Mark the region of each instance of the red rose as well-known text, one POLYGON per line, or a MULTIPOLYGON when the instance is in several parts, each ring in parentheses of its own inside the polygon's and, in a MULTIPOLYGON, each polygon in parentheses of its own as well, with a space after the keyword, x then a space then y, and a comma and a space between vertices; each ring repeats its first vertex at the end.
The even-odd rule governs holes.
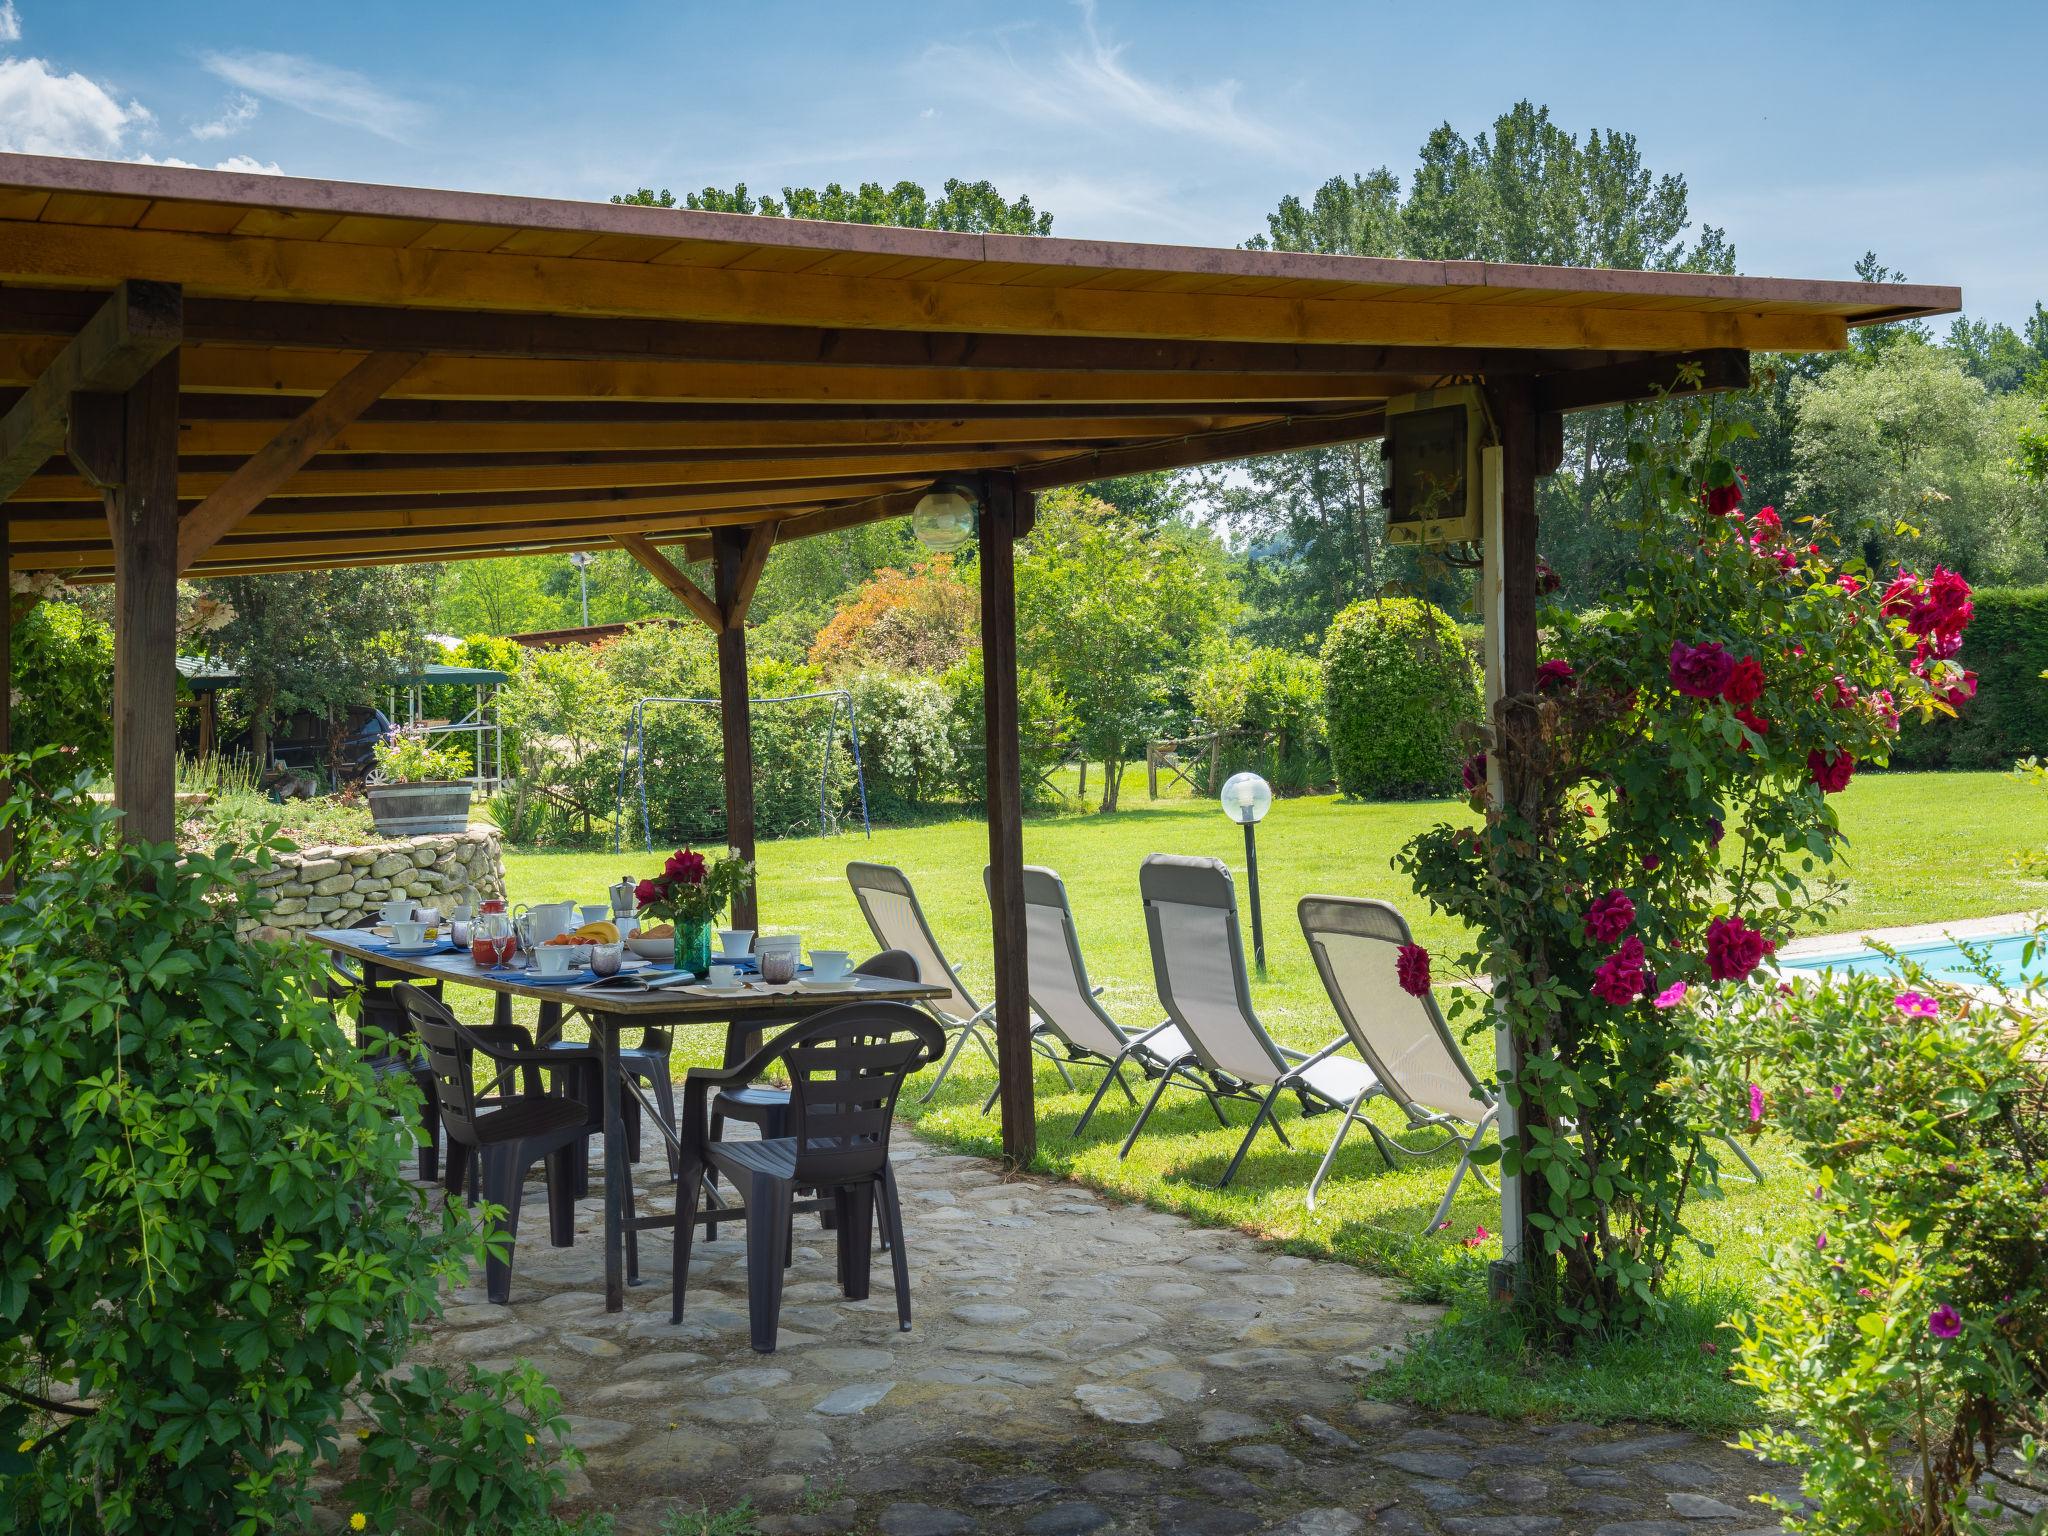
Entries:
POLYGON ((1855 761, 1852 755, 1845 751, 1826 755, 1817 747, 1809 752, 1808 763, 1812 781, 1826 793, 1834 793, 1846 788, 1854 773, 1855 761))
POLYGON ((1548 694, 1568 691, 1574 686, 1575 670, 1568 661, 1554 659, 1542 662, 1537 669, 1536 684, 1538 692, 1548 694))
POLYGON ((1912 612, 1920 586, 1919 579, 1902 568, 1880 596, 1880 609, 1886 617, 1905 618, 1912 612))
POLYGON ((1706 941, 1709 974, 1716 981, 1742 980, 1748 977, 1762 961, 1767 951, 1762 934, 1750 928, 1738 916, 1716 918, 1709 924, 1706 941))
POLYGON ((706 862, 704 856, 692 850, 679 850, 666 862, 665 871, 670 878, 693 886, 702 884, 706 874, 706 862))
POLYGON ((639 881, 635 889, 636 904, 644 906, 661 899, 664 889, 652 879, 644 879, 639 881))
POLYGON ((1732 705, 1744 707, 1754 703, 1763 691, 1764 677, 1760 662, 1753 655, 1745 656, 1736 662, 1722 690, 1722 696, 1732 705))
POLYGON ((1640 939, 1631 935, 1598 966, 1592 988, 1593 993, 1602 1000, 1614 1006, 1627 1006, 1647 990, 1649 978, 1645 966, 1645 953, 1640 939))
POLYGON ((1938 692, 1938 696, 1953 708, 1959 708, 1973 698, 1977 690, 1978 678, 1974 671, 1965 669, 1938 692))
POLYGON ((1732 481, 1724 486, 1705 488, 1701 502, 1709 513, 1716 516, 1725 516, 1740 507, 1742 491, 1739 482, 1732 481))
POLYGON ((1962 576, 1937 564, 1926 584, 1925 591, 1908 619, 1908 628, 1915 634, 1946 637, 1957 636, 1970 624, 1973 616, 1972 589, 1962 576))
POLYGON ((1846 594, 1852 596, 1858 594, 1863 588, 1865 583, 1853 574, 1843 573, 1836 578, 1836 586, 1846 594))
MULTIPOLYGON (((1751 709, 1745 708, 1734 711, 1735 718, 1759 737, 1767 734, 1770 726, 1769 720, 1751 709)), ((1747 742, 1742 745, 1747 749, 1747 742)))
POLYGON ((1595 943, 1610 944, 1621 938, 1634 925, 1636 910, 1631 898, 1623 891, 1614 889, 1590 904, 1582 915, 1582 929, 1587 938, 1595 943))
POLYGON ((1430 958, 1428 951, 1420 946, 1410 943, 1398 947, 1396 958, 1397 979, 1401 989, 1415 997, 1425 997, 1431 989, 1430 958))
POLYGON ((1766 506, 1758 511, 1753 520, 1753 525, 1761 531, 1756 536, 1759 540, 1782 528, 1781 519, 1772 506, 1766 506))
POLYGON ((1461 767, 1461 779, 1467 792, 1475 792, 1485 785, 1488 765, 1486 752, 1472 754, 1461 767))
POLYGON ((1717 642, 1694 646, 1675 641, 1670 652, 1669 677, 1672 686, 1682 695, 1700 699, 1710 699, 1720 695, 1735 667, 1735 660, 1717 642))

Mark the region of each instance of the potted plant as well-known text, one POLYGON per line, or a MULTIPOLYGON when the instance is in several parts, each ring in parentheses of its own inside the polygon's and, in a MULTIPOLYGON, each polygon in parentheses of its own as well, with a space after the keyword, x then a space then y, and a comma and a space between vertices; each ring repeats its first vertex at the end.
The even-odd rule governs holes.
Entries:
POLYGON ((388 835, 409 836, 466 831, 472 787, 464 778, 467 763, 455 747, 433 745, 424 731, 393 728, 374 747, 376 766, 368 791, 369 806, 377 830, 388 835))
POLYGON ((705 975, 710 964, 712 927, 736 895, 747 889, 753 878, 753 865, 731 848, 713 861, 693 850, 679 849, 668 858, 660 875, 639 881, 635 892, 638 914, 671 923, 674 929, 674 965, 679 969, 705 975))

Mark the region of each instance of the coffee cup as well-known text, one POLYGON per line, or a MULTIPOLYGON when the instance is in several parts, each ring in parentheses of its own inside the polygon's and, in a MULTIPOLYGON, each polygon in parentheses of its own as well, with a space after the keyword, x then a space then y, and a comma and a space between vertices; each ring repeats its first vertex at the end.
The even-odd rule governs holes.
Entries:
POLYGON ((545 976, 557 976, 566 974, 569 970, 573 949, 569 946, 556 946, 542 945, 533 952, 539 974, 545 976))
POLYGON ((609 904, 581 904, 579 909, 584 923, 589 924, 609 920, 611 912, 609 904))
POLYGON ((410 898, 389 900, 380 905, 379 914, 382 920, 388 924, 413 920, 414 904, 410 898))
POLYGON ((753 930, 729 929, 731 930, 719 930, 720 951, 723 956, 733 959, 743 958, 749 955, 754 937, 753 930))
POLYGON ((394 944, 399 947, 413 947, 422 944, 427 925, 418 921, 394 921, 390 924, 394 944))
POLYGON ((810 956, 813 978, 820 981, 836 981, 845 979, 851 972, 852 967, 850 954, 846 951, 813 949, 810 956))
POLYGON ((707 982, 710 987, 721 989, 728 989, 737 985, 737 972, 733 965, 715 962, 709 966, 707 982))

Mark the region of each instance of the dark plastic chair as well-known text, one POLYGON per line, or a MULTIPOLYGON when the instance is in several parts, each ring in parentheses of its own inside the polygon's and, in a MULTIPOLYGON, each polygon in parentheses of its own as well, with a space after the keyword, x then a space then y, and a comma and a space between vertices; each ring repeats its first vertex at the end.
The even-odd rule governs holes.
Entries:
MULTIPOLYGON (((663 1123, 674 1124, 675 1116, 672 1065, 672 1036, 668 1027, 644 1026, 639 1047, 621 1047, 619 1054, 620 1068, 627 1078, 645 1082, 652 1092, 663 1123)), ((622 1101, 622 1117, 630 1164, 638 1164, 642 1153, 642 1133, 640 1103, 638 1096, 629 1093, 622 1101)), ((582 1042, 553 1040, 548 1049, 563 1051, 585 1051, 593 1048, 582 1042)), ((669 1175, 673 1179, 679 1171, 674 1148, 669 1149, 669 1175)), ((601 1127, 602 1108, 599 1102, 595 1107, 601 1127)))
POLYGON ((903 1003, 856 1001, 789 1028, 738 1065, 718 1069, 692 1068, 686 1077, 673 1263, 672 1322, 682 1321, 691 1249, 706 1172, 714 1169, 730 1180, 745 1202, 738 1213, 747 1220, 749 1304, 752 1348, 773 1353, 794 1212, 831 1209, 838 1232, 838 1282, 847 1300, 865 1299, 869 1292, 872 1230, 877 1204, 891 1251, 900 1327, 910 1328, 909 1280, 895 1180, 887 1154, 896 1101, 907 1077, 944 1053, 945 1032, 930 1016, 903 1003), (787 1136, 723 1143, 708 1137, 708 1102, 714 1091, 755 1080, 779 1062, 790 1079, 787 1136), (798 1189, 817 1190, 818 1199, 797 1202, 798 1189))
MULTIPOLYGON (((369 1063, 378 1077, 409 1073, 422 1095, 417 1162, 418 1178, 431 1183, 439 1177, 440 1125, 435 1077, 413 1035, 410 1020, 387 986, 372 985, 351 964, 337 958, 331 962, 324 994, 337 1004, 352 996, 358 999, 356 1039, 359 1048, 369 1053, 369 1063)), ((372 928, 381 920, 371 912, 350 925, 354 929, 372 928)), ((417 984, 432 997, 441 998, 441 982, 417 984)))
POLYGON ((577 1148, 588 1136, 588 1106, 578 1098, 541 1091, 540 1074, 584 1067, 561 1053, 495 1045, 486 1031, 462 1025, 442 1003, 411 984, 397 983, 391 989, 414 1025, 437 1081, 440 1117, 447 1139, 450 1188, 465 1175, 469 1194, 503 1208, 504 1255, 491 1251, 486 1260, 487 1296, 492 1303, 508 1303, 512 1263, 525 1179, 535 1161, 545 1162, 552 1246, 565 1247, 573 1243, 577 1172, 577 1148), (498 1081, 517 1068, 525 1091, 493 1096, 478 1095, 473 1081, 473 1057, 480 1054, 500 1068, 498 1081))

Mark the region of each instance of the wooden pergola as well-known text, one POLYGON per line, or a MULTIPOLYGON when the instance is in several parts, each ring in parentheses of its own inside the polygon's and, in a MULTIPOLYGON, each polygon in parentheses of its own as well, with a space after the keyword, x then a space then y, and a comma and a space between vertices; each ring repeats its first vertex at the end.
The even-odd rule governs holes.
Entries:
POLYGON ((718 635, 731 841, 751 850, 753 820, 744 616, 765 563, 779 543, 905 513, 940 476, 978 488, 996 996, 1005 1150, 1024 1161, 1035 1145, 1023 945, 1013 543, 1031 529, 1035 493, 1073 483, 1378 437, 1388 397, 1452 381, 1484 384, 1503 447, 1500 525, 1488 581, 1496 692, 1527 693, 1535 682, 1535 480, 1556 467, 1563 412, 1646 398, 1688 375, 1710 390, 1744 385, 1751 351, 1836 351, 1852 327, 1956 310, 1957 288, 1373 259, 904 230, 0 154, 0 564, 116 584, 115 784, 131 835, 162 841, 172 834, 175 586, 177 578, 623 546, 718 635), (715 576, 706 592, 680 566, 708 558, 715 576))

